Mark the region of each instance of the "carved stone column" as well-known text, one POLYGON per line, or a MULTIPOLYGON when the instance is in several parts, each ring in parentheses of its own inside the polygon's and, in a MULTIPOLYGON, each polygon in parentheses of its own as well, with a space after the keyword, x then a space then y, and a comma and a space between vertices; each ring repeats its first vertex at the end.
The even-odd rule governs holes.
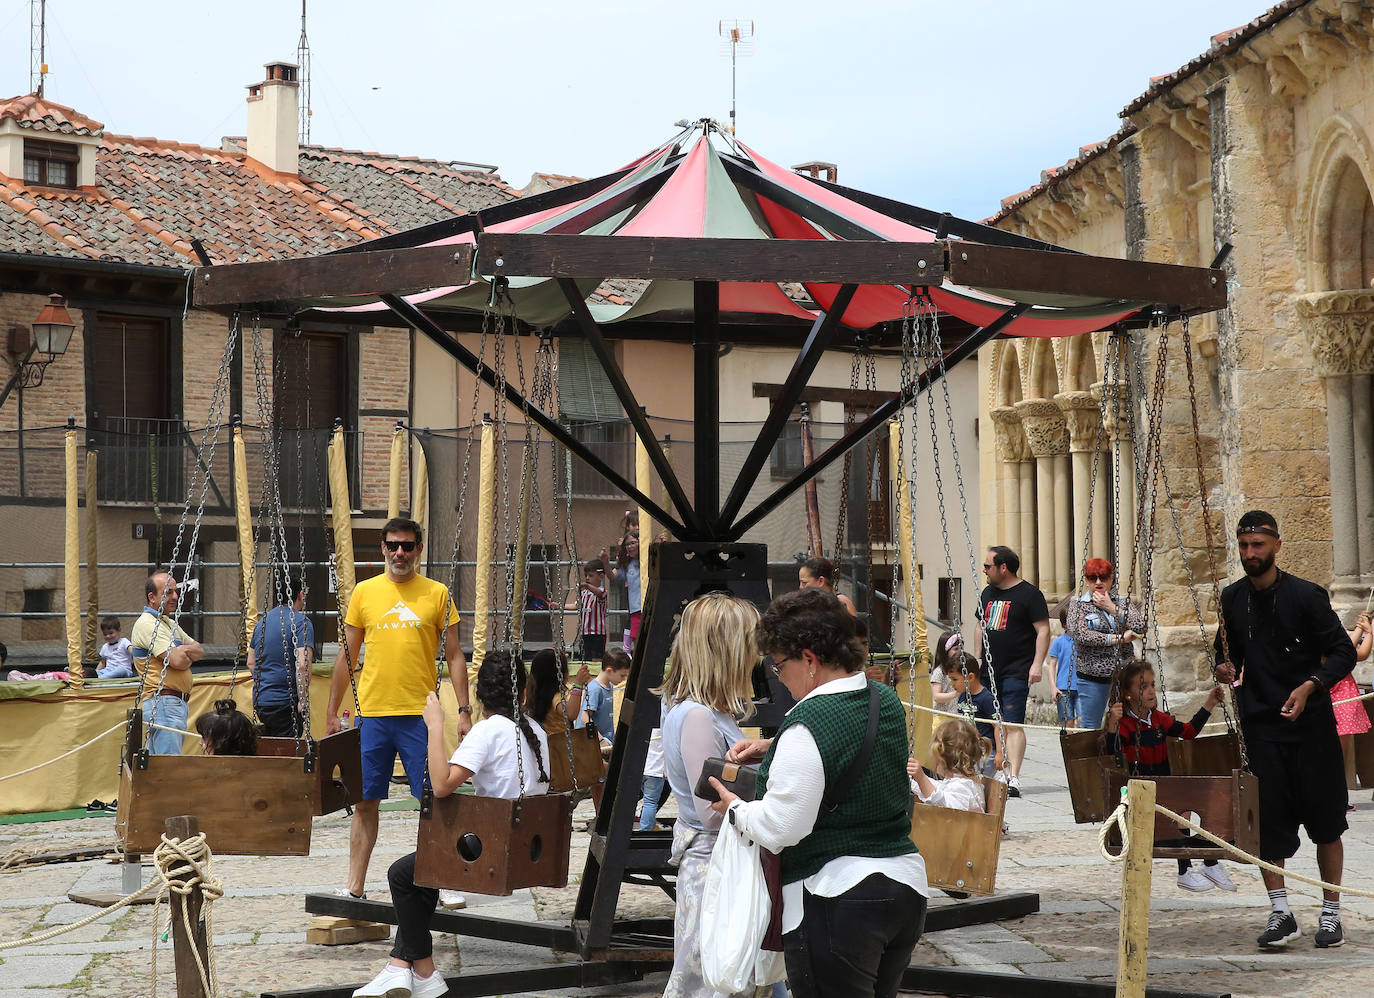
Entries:
POLYGON ((1093 390, 1107 397, 1104 408, 1104 429, 1110 443, 1111 482, 1114 486, 1113 510, 1116 548, 1111 550, 1111 540, 1107 541, 1103 553, 1096 555, 1114 561, 1118 587, 1124 592, 1131 588, 1131 580, 1127 577, 1134 560, 1136 521, 1135 454, 1130 424, 1126 422, 1134 416, 1123 408, 1118 421, 1116 409, 1119 404, 1115 399, 1115 392, 1125 392, 1124 385, 1097 383, 1093 390))
POLYGON ((998 492, 998 513, 996 531, 997 543, 1005 544, 1020 553, 1022 549, 1020 489, 1020 465, 1027 448, 1020 418, 1012 406, 1002 406, 991 410, 990 415, 994 423, 996 456, 1000 464, 996 485, 998 492))
POLYGON ((1374 419, 1371 378, 1374 373, 1374 290, 1340 290, 1299 296, 1296 303, 1312 351, 1314 372, 1325 379, 1329 446, 1333 552, 1334 589, 1343 586, 1362 588, 1362 583, 1374 578, 1374 419))
POLYGON ((1054 400, 1064 414, 1067 426, 1072 464, 1073 519, 1070 552, 1069 584, 1072 589, 1076 584, 1081 567, 1077 545, 1082 543, 1091 518, 1092 536, 1089 540, 1090 550, 1084 557, 1104 557, 1105 544, 1098 546, 1099 537, 1105 541, 1107 534, 1107 513, 1103 497, 1094 486, 1094 464, 1098 464, 1098 474, 1105 480, 1102 456, 1095 454, 1106 435, 1101 426, 1099 404, 1096 397, 1089 391, 1060 392, 1054 400))
POLYGON ((1056 457, 1065 457, 1058 483, 1062 488, 1067 485, 1068 432, 1063 414, 1052 399, 1029 399, 1016 403, 1015 408, 1021 418, 1028 445, 1035 458, 1037 511, 1037 552, 1038 584, 1043 590, 1063 593, 1062 577, 1067 573, 1067 563, 1062 570, 1058 563, 1059 548, 1058 537, 1061 532, 1068 533, 1068 495, 1059 496, 1056 487, 1056 457))

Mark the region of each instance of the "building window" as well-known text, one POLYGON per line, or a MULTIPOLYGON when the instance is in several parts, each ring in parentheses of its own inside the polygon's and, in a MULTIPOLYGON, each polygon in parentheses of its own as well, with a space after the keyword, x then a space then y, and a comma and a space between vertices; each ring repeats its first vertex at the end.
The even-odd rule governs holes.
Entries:
POLYGON ((783 426, 782 431, 772 450, 770 458, 770 474, 775 479, 790 479, 800 473, 804 467, 804 455, 802 429, 798 414, 794 412, 794 418, 783 426))
MULTIPOLYGON (((599 422, 564 419, 565 423, 575 438, 625 479, 633 481, 635 472, 635 432, 628 419, 599 422)), ((569 454, 572 490, 575 495, 610 498, 621 496, 623 492, 585 462, 569 454)))
POLYGON ((956 577, 941 577, 938 581, 938 620, 947 627, 953 627, 961 618, 961 608, 962 578, 956 577))
POLYGON ((26 184, 72 189, 76 187, 76 178, 79 155, 78 147, 72 144, 26 139, 24 145, 24 179, 26 184))

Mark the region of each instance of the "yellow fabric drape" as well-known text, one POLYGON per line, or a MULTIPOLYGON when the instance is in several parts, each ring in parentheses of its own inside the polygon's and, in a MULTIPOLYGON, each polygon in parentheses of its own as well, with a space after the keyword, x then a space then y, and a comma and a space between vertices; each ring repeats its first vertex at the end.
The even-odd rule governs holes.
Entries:
POLYGON ((83 661, 98 661, 98 651, 101 643, 98 573, 98 456, 96 450, 88 449, 86 455, 86 535, 87 557, 87 593, 85 639, 83 661))
POLYGON ((337 599, 340 613, 339 626, 340 640, 343 640, 344 621, 355 582, 354 554, 351 531, 351 507, 345 451, 346 444, 342 428, 336 427, 329 448, 329 482, 332 505, 332 524, 335 537, 335 570, 337 585, 337 599))
POLYGON ((470 666, 472 689, 475 689, 476 672, 486 654, 489 634, 490 588, 492 564, 493 525, 495 496, 495 469, 496 451, 494 435, 494 425, 490 422, 484 422, 481 429, 479 455, 479 475, 477 537, 475 558, 474 609, 472 634, 473 654, 470 666))
MULTIPOLYGON (((428 483, 427 464, 423 447, 417 442, 413 449, 412 464, 414 471, 414 497, 412 517, 420 525, 426 536, 430 535, 427 522, 429 490, 428 483)), ((422 563, 417 570, 423 574, 424 568, 422 563)))
POLYGON ((394 430, 390 455, 388 495, 388 519, 400 516, 402 476, 407 438, 407 434, 403 426, 398 425, 394 430))
POLYGON ((81 688, 84 683, 82 665, 81 625, 80 533, 79 528, 79 485, 76 430, 70 427, 65 431, 65 552, 64 597, 66 651, 67 667, 73 687, 81 688))
MULTIPOLYGON (((909 619, 908 634, 913 636, 913 653, 919 658, 908 680, 913 702, 929 708, 933 703, 933 692, 929 679, 929 651, 920 575, 913 546, 913 525, 910 486, 903 460, 901 424, 895 419, 889 422, 890 467, 892 472, 897 511, 899 553, 906 597, 905 609, 909 619)), ((915 710, 912 722, 912 751, 920 758, 924 757, 930 742, 933 716, 926 710, 915 710)))
POLYGON ((246 447, 241 426, 234 426, 233 433, 234 492, 237 544, 240 571, 239 586, 240 607, 244 613, 244 632, 239 637, 239 655, 245 653, 257 621, 258 611, 258 581, 254 567, 256 553, 253 538, 251 511, 251 494, 249 489, 246 447))
MULTIPOLYGON (((645 444, 636 436, 636 486, 645 496, 651 496, 652 478, 651 464, 645 444)), ((653 520, 648 511, 641 507, 638 513, 638 524, 641 548, 641 569, 647 564, 647 558, 644 554, 653 538, 653 520)))
POLYGON ((520 641, 523 633, 523 621, 528 572, 528 540, 532 484, 535 456, 533 444, 525 446, 522 461, 520 503, 515 553, 515 581, 513 589, 513 603, 509 610, 512 616, 512 634, 516 636, 514 640, 520 641))

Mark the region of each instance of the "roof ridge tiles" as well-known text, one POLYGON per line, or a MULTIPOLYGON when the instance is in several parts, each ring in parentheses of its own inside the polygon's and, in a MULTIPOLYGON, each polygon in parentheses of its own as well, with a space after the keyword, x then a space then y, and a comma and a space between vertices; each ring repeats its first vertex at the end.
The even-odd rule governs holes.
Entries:
POLYGON ((155 137, 141 137, 129 135, 105 133, 103 137, 105 144, 111 146, 128 146, 165 152, 195 153, 210 158, 225 161, 241 161, 244 156, 216 148, 193 143, 159 139, 155 137))
POLYGON ((0 182, 0 199, 27 221, 61 242, 94 259, 100 259, 101 252, 88 243, 77 233, 50 216, 35 202, 29 199, 26 188, 14 181, 0 182))
POLYGON ((319 211, 368 239, 378 238, 391 232, 390 228, 380 231, 376 231, 331 198, 327 198, 313 191, 298 179, 288 179, 281 182, 287 189, 295 193, 319 211))
POLYGON ((122 198, 115 196, 109 196, 109 203, 127 216, 139 228, 188 258, 198 261, 190 241, 168 230, 165 226, 159 225, 133 205, 122 198))

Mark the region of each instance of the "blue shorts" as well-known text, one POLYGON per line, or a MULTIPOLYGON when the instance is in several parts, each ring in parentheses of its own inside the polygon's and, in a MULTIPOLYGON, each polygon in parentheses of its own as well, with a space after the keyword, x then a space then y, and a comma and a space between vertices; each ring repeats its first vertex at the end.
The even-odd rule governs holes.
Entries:
POLYGON ((363 776, 362 797, 369 801, 387 799, 396 757, 398 753, 410 783, 412 795, 419 800, 423 791, 428 744, 427 727, 422 716, 415 715, 396 715, 359 718, 363 776))
POLYGON ((1026 708, 1029 689, 1028 679, 1016 677, 999 678, 997 693, 1003 721, 1014 723, 1024 723, 1026 715, 1026 708))
POLYGON ((1063 724, 1078 719, 1078 690, 1061 690, 1059 699, 1057 703, 1059 722, 1063 724))

